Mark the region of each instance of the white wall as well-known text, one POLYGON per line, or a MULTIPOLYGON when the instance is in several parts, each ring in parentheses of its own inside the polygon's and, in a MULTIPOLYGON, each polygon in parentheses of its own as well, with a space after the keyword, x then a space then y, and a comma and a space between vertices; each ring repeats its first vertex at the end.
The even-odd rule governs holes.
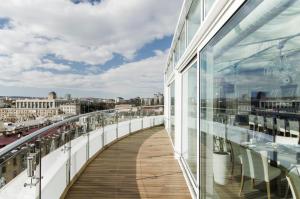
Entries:
MULTIPOLYGON (((67 164, 69 155, 68 151, 63 152, 64 145, 42 158, 42 199, 59 199, 67 185, 67 164)), ((89 157, 87 157, 87 150, 88 136, 84 135, 72 140, 71 145, 71 179, 74 177, 90 157, 97 153, 103 146, 103 128, 90 132, 89 140, 89 157)), ((37 199, 37 186, 28 187, 30 186, 24 187, 25 182, 29 183, 30 181, 25 170, 10 182, 0 189, 0 199, 37 199)), ((131 121, 131 133, 142 129, 142 121, 144 128, 160 125, 164 123, 164 116, 153 116, 149 117, 135 119, 131 121)), ((117 139, 116 124, 104 126, 104 143, 108 144, 117 139)), ((119 137, 130 134, 129 129, 130 121, 119 122, 118 129, 119 137)))

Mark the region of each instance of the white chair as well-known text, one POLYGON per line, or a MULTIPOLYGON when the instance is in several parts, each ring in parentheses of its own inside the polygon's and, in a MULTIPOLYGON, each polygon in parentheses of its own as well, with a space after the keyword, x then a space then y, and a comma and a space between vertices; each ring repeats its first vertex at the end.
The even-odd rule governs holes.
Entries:
POLYGON ((298 137, 299 137, 299 122, 297 121, 289 121, 289 131, 291 135, 291 136, 298 137))
MULTIPOLYGON (((255 184, 255 180, 258 180, 263 181, 266 183, 267 193, 268 199, 270 199, 271 198, 270 181, 281 176, 281 170, 275 167, 269 165, 266 151, 261 151, 259 154, 254 151, 246 148, 246 152, 247 158, 246 160, 245 154, 242 154, 242 167, 244 171, 242 171, 242 175, 246 176, 250 176, 253 188, 255 184)), ((244 186, 244 177, 242 177, 241 183, 240 196, 244 186)))
POLYGON ((266 117, 266 125, 267 129, 272 130, 273 133, 274 130, 274 119, 271 117, 266 117))
MULTIPOLYGON (((289 172, 286 177, 288 182, 288 189, 289 187, 292 193, 293 199, 299 199, 300 197, 300 165, 299 165, 292 167, 292 168, 289 172)), ((286 192, 286 196, 287 198, 287 194, 286 192)))
POLYGON ((242 163, 242 159, 240 150, 241 146, 235 143, 228 141, 231 152, 231 156, 232 168, 231 175, 233 178, 234 174, 235 165, 240 165, 240 167, 242 163))
POLYGON ((249 115, 249 126, 251 130, 251 126, 253 126, 253 130, 255 130, 257 119, 256 115, 249 115))
POLYGON ((298 143, 299 139, 295 137, 290 137, 280 136, 276 135, 275 140, 276 143, 286 145, 298 145, 298 143))
MULTIPOLYGON (((253 180, 252 181, 250 170, 250 166, 247 154, 247 150, 250 150, 243 147, 240 147, 240 151, 239 149, 240 154, 240 158, 242 167, 241 180, 239 196, 241 196, 244 186, 245 181, 245 177, 247 177, 251 178, 251 182, 253 183, 253 180)), ((252 185, 254 186, 253 184, 252 185)))
POLYGON ((257 120, 258 130, 259 132, 261 128, 263 132, 264 130, 265 124, 264 117, 262 116, 257 116, 257 120))
POLYGON ((283 136, 286 136, 286 126, 285 121, 286 120, 277 118, 276 120, 277 124, 277 131, 281 133, 282 133, 283 136))

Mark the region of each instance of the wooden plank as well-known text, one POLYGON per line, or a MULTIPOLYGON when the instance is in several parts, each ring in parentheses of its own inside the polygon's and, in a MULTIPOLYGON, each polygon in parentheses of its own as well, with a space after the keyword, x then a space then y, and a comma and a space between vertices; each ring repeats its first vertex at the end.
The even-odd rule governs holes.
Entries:
POLYGON ((88 199, 101 198, 107 199, 114 198, 123 199, 142 198, 147 198, 180 199, 191 198, 189 191, 178 163, 174 158, 172 147, 168 136, 162 127, 155 127, 127 137, 114 144, 100 154, 90 163, 82 174, 69 190, 65 198, 70 199, 79 199, 90 198, 88 199))

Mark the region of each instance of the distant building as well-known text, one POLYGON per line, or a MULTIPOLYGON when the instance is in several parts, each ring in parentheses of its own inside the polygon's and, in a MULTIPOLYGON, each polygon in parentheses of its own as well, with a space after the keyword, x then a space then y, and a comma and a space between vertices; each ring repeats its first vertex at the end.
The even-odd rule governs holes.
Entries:
POLYGON ((56 93, 52 91, 53 92, 49 92, 48 97, 49 100, 53 100, 57 98, 57 97, 56 93))
POLYGON ((31 98, 33 99, 17 99, 15 102, 15 108, 4 108, 0 109, 0 120, 5 121, 9 121, 13 122, 20 121, 34 120, 35 118, 42 117, 48 118, 51 117, 61 114, 60 106, 66 104, 70 102, 69 100, 61 99, 57 99, 57 96, 55 92, 50 92, 47 99, 31 98))
POLYGON ((124 98, 120 97, 116 97, 115 102, 116 103, 121 103, 125 102, 124 98))
POLYGON ((16 109, 12 108, 0 108, 0 120, 5 121, 15 122, 16 120, 16 109))
POLYGON ((69 101, 70 100, 72 99, 71 94, 66 94, 65 97, 65 99, 69 101))
POLYGON ((155 93, 153 98, 140 98, 141 104, 143 106, 147 106, 162 105, 164 104, 164 98, 163 94, 159 93, 155 93))
POLYGON ((100 99, 100 102, 107 103, 115 103, 115 100, 113 99, 100 99))
POLYGON ((81 110, 80 106, 81 107, 79 103, 74 103, 70 104, 66 104, 60 105, 60 110, 65 114, 76 115, 80 114, 80 108, 81 110))
POLYGON ((141 105, 144 106, 150 106, 154 105, 154 99, 152 98, 141 98, 141 105))

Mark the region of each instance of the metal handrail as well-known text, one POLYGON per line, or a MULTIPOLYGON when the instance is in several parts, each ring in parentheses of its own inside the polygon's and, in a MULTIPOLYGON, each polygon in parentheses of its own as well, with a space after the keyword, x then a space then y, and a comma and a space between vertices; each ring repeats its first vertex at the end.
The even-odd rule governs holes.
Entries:
MULTIPOLYGON (((23 145, 31 141, 40 136, 44 133, 51 129, 61 126, 66 123, 71 122, 73 122, 82 117, 91 116, 95 114, 104 113, 114 111, 119 112, 117 111, 122 110, 122 108, 117 108, 119 109, 110 109, 97 111, 83 114, 78 115, 71 117, 70 117, 59 122, 56 122, 50 125, 40 129, 13 142, 0 149, 0 158, 7 154, 18 147, 23 145)), ((153 107, 158 107, 156 106, 150 106, 153 107)))
POLYGON ((111 111, 117 111, 120 109, 106 109, 108 110, 104 110, 92 112, 84 114, 77 115, 63 120, 59 122, 54 123, 50 125, 40 129, 30 134, 15 141, 0 149, 0 158, 3 156, 7 154, 16 148, 29 142, 38 137, 49 130, 60 126, 66 123, 75 121, 80 118, 82 117, 89 116, 99 113, 103 113, 111 111))

